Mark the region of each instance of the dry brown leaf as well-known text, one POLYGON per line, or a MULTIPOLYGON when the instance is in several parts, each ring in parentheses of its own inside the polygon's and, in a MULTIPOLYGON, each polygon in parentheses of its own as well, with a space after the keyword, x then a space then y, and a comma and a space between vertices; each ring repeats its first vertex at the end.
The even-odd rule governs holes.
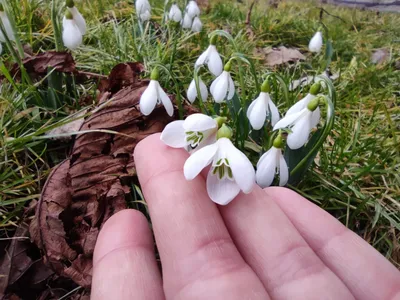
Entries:
POLYGON ((148 81, 138 81, 138 74, 143 68, 139 63, 118 64, 113 70, 107 82, 103 84, 98 108, 83 123, 80 130, 111 130, 119 133, 92 132, 79 135, 76 139, 70 157, 54 169, 47 181, 38 204, 35 217, 31 223, 31 237, 44 253, 47 261, 58 274, 70 278, 83 287, 90 287, 92 270, 92 258, 96 240, 99 232, 104 223, 115 213, 127 207, 125 198, 130 192, 130 187, 124 184, 131 182, 136 174, 134 169, 133 152, 136 144, 149 135, 161 131, 170 122, 175 119, 168 116, 162 106, 157 107, 150 116, 144 116, 140 113, 139 106, 140 97, 148 85, 148 81))
POLYGON ((306 58, 299 50, 292 48, 288 48, 281 46, 277 48, 269 48, 271 47, 264 48, 260 48, 256 49, 254 54, 263 58, 268 66, 278 66, 283 64, 296 62, 300 60, 305 60, 306 58))

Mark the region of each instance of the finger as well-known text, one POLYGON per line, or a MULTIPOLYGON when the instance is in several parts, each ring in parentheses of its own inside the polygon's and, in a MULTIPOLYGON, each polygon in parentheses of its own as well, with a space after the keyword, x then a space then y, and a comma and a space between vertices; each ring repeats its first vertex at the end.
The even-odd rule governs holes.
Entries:
POLYGON ((154 244, 147 220, 140 212, 132 210, 124 210, 111 217, 105 224, 100 233, 96 243, 93 262, 93 269, 92 292, 91 299, 99 300, 119 299, 117 300, 132 299, 164 299, 161 278, 155 258, 154 251, 154 244))
POLYGON ((268 188, 264 192, 271 197, 290 219, 308 243, 314 250, 322 260, 348 287, 357 299, 373 300, 378 299, 383 300, 400 299, 400 272, 388 261, 359 236, 349 230, 329 214, 296 193, 287 189, 268 188))
POLYGON ((144 195, 148 204, 158 248, 160 253, 162 264, 165 294, 167 299, 218 299, 223 295, 229 299, 269 299, 264 287, 250 267, 245 262, 234 245, 224 224, 217 208, 206 195, 205 183, 201 176, 189 182, 185 180, 183 173, 183 165, 188 156, 185 151, 169 148, 159 141, 159 135, 153 135, 140 143, 135 149, 135 163, 144 195))
POLYGON ((272 299, 354 299, 349 290, 331 270, 327 268, 309 246, 279 207, 258 186, 251 194, 238 196, 229 206, 219 208, 232 237, 240 252, 246 261, 253 269, 262 281, 272 299))

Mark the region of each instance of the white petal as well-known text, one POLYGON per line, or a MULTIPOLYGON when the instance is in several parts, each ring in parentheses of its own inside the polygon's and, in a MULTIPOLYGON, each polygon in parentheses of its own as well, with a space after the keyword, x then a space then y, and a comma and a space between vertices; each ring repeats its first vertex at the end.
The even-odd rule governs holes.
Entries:
POLYGON ((0 42, 1 42, 5 43, 6 41, 6 40, 1 30, 0 31, 0 42))
POLYGON ((187 131, 198 131, 202 132, 210 129, 217 128, 218 125, 216 121, 212 118, 210 116, 199 113, 195 113, 187 117, 185 121, 184 120, 183 128, 187 131))
POLYGON ((185 129, 184 131, 183 125, 184 121, 182 120, 178 120, 180 121, 175 121, 168 124, 164 129, 161 134, 160 139, 167 145, 174 148, 182 148, 186 146, 187 145, 186 138, 185 129))
POLYGON ((142 22, 150 20, 151 16, 151 14, 149 10, 147 10, 141 14, 140 15, 140 19, 142 22))
POLYGON ((68 10, 72 13, 74 21, 76 22, 76 24, 81 32, 82 36, 83 35, 85 34, 87 29, 86 24, 86 22, 82 15, 74 5, 72 8, 68 7, 68 10))
POLYGON ((201 20, 197 17, 195 17, 192 24, 191 30, 194 32, 200 32, 202 29, 202 25, 203 27, 201 20))
POLYGON ((307 114, 300 118, 293 127, 292 129, 292 133, 289 134, 287 139, 287 143, 290 148, 294 150, 298 149, 305 145, 307 141, 310 134, 311 128, 311 122, 312 112, 308 111, 307 114))
POLYGON ((196 2, 194 1, 189 1, 189 2, 186 9, 187 10, 187 14, 192 18, 193 18, 200 15, 200 10, 196 2))
POLYGON ((215 45, 210 45, 208 51, 209 51, 208 58, 208 67, 210 71, 214 76, 218 76, 222 73, 223 69, 223 63, 221 58, 217 50, 215 45))
POLYGON ((229 162, 229 165, 232 171, 233 176, 236 182, 242 191, 247 194, 253 190, 255 183, 255 172, 254 168, 252 164, 249 160, 246 155, 236 148, 228 138, 222 138, 218 140, 220 149, 226 152, 226 156, 229 162))
POLYGON ((190 29, 192 26, 192 18, 186 13, 184 16, 184 17, 182 21, 182 28, 186 29, 190 29))
POLYGON ((148 11, 150 12, 151 8, 150 3, 146 0, 137 0, 135 4, 136 10, 138 15, 140 15, 148 11))
POLYGON ((249 107, 247 112, 247 116, 249 120, 251 125, 255 130, 259 130, 263 127, 266 117, 266 105, 264 97, 263 98, 261 94, 257 99, 255 99, 249 107))
POLYGON ((156 80, 157 84, 158 88, 157 87, 158 95, 158 96, 165 108, 169 116, 173 116, 174 110, 173 105, 169 97, 168 96, 157 81, 156 80))
POLYGON ((193 79, 190 84, 187 91, 187 97, 190 102, 193 103, 197 97, 197 92, 196 87, 195 80, 193 79))
POLYGON ((234 199, 240 192, 240 188, 236 182, 232 181, 227 178, 220 180, 217 175, 212 174, 212 169, 210 169, 207 178, 207 188, 208 194, 211 200, 216 203, 220 205, 226 205, 234 199))
POLYGON ((0 56, 2 54, 3 48, 1 42, 0 45, 0 56))
POLYGON ((235 93, 235 86, 231 76, 229 72, 228 73, 228 83, 229 81, 228 93, 227 100, 231 100, 233 97, 235 93))
POLYGON ((203 148, 193 153, 186 161, 184 165, 184 175, 187 180, 192 180, 207 166, 211 163, 218 149, 217 143, 214 143, 203 148))
POLYGON ((180 22, 182 19, 182 13, 178 6, 175 4, 173 4, 170 9, 169 15, 169 19, 173 20, 175 22, 180 22))
POLYGON ((312 113, 311 128, 316 128, 320 121, 320 109, 318 106, 315 111, 312 113))
POLYGON ((215 79, 210 88, 210 91, 216 103, 222 103, 225 98, 226 98, 228 90, 228 83, 229 85, 228 76, 228 72, 224 71, 220 76, 215 79))
POLYGON ((322 47, 323 43, 322 33, 321 32, 317 32, 310 41, 309 46, 309 50, 312 52, 320 52, 322 47))
POLYGON ((277 153, 281 150, 274 147, 273 147, 265 153, 260 159, 257 165, 256 178, 257 183, 260 187, 264 188, 270 186, 272 183, 276 173, 277 161, 277 153))
POLYGON ((204 102, 206 102, 208 97, 208 91, 207 87, 203 81, 202 81, 200 77, 199 79, 199 83, 200 91, 203 103, 204 102))
POLYGON ((217 134, 218 128, 213 128, 215 129, 211 129, 204 132, 205 139, 201 141, 195 150, 199 150, 204 147, 208 145, 214 144, 217 140, 217 134))
POLYGON ((156 105, 158 97, 157 86, 158 88, 158 82, 154 80, 151 80, 148 87, 147 88, 143 93, 140 99, 140 110, 143 115, 150 115, 154 109, 156 105))
POLYGON ((280 119, 280 117, 279 112, 277 108, 271 99, 269 99, 268 104, 269 110, 271 114, 271 125, 274 126, 280 119))
POLYGON ((209 53, 210 49, 211 46, 209 46, 206 51, 205 51, 200 55, 195 64, 195 67, 197 67, 205 64, 208 60, 209 53))
MULTIPOLYGON (((8 17, 5 12, 1 12, 0 16, 1 18, 2 23, 8 38, 12 41, 16 41, 15 40, 14 32, 13 32, 11 24, 8 17)), ((3 35, 4 41, 5 43, 5 39, 3 35)))
POLYGON ((280 175, 279 186, 284 186, 287 184, 289 177, 289 173, 287 164, 282 154, 281 150, 279 150, 279 169, 280 175))
POLYGON ((286 128, 290 127, 292 125, 300 118, 305 114, 306 114, 308 110, 307 109, 303 109, 302 111, 289 115, 286 116, 276 123, 273 129, 274 131, 279 129, 286 128))
POLYGON ((72 50, 73 50, 79 47, 82 43, 82 35, 74 20, 70 19, 66 19, 64 23, 64 26, 62 36, 64 45, 68 48, 72 50))

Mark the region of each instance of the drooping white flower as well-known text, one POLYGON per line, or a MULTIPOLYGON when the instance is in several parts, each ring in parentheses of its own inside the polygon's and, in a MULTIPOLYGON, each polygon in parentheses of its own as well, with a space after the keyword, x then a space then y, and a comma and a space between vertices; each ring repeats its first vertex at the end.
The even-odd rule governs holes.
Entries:
POLYGON ((305 108, 298 112, 288 115, 283 118, 274 126, 273 130, 276 130, 284 128, 290 128, 291 130, 287 138, 287 144, 292 150, 298 149, 305 145, 308 140, 311 130, 313 127, 313 112, 317 109, 318 101, 312 111, 309 109, 311 102, 305 108))
POLYGON ((182 13, 180 9, 176 3, 174 3, 171 7, 168 15, 169 19, 174 21, 175 22, 181 22, 182 18, 182 13))
POLYGON ((199 17, 195 17, 193 21, 193 23, 191 29, 194 32, 200 32, 202 30, 202 26, 203 26, 201 21, 199 17))
POLYGON ((192 19, 199 16, 200 14, 200 9, 197 4, 196 1, 190 0, 186 8, 186 12, 190 17, 192 19))
POLYGON ((194 149, 198 150, 208 145, 215 143, 218 129, 218 124, 217 120, 203 114, 198 113, 196 114, 192 114, 183 121, 181 120, 172 122, 167 125, 159 138, 167 145, 174 148, 183 148, 191 150, 194 149))
POLYGON ((150 19, 151 15, 151 8, 150 4, 148 0, 136 0, 135 5, 136 11, 139 18, 141 22, 147 21, 150 19))
POLYGON ((288 181, 289 177, 289 173, 287 164, 282 153, 282 148, 274 143, 274 145, 265 153, 261 157, 257 164, 256 179, 257 184, 261 187, 265 188, 271 185, 274 179, 276 174, 279 174, 279 185, 284 186, 288 181))
POLYGON ((312 52, 318 53, 320 52, 322 48, 323 42, 322 32, 318 31, 312 38, 309 43, 309 50, 312 52))
MULTIPOLYGON (((5 11, 1 10, 0 11, 0 18, 3 24, 4 29, 7 36, 11 41, 15 41, 15 36, 9 19, 5 11)), ((1 30, 0 33, 0 41, 2 42, 6 42, 6 39, 3 34, 1 30)), ((1 6, 1 2, 0 4, 1 6)))
POLYGON ((192 19, 186 12, 181 23, 183 29, 191 29, 192 25, 192 19))
POLYGON ((82 39, 82 34, 74 19, 72 15, 68 10, 63 20, 63 29, 62 36, 63 42, 65 46, 66 47, 71 50, 74 50, 79 47, 82 43, 83 37, 82 39))
POLYGON ((211 85, 210 90, 211 93, 216 103, 222 103, 225 99, 230 101, 233 97, 235 93, 235 86, 229 71, 224 70, 221 75, 216 78, 211 85))
POLYGON ((78 10, 76 7, 77 6, 69 7, 67 5, 67 8, 72 14, 74 20, 80 31, 82 35, 85 35, 87 29, 86 22, 82 15, 78 10))
POLYGON ((223 69, 223 65, 222 60, 214 44, 210 44, 206 51, 202 53, 195 63, 195 67, 198 67, 202 65, 206 65, 208 66, 209 70, 214 76, 218 76, 222 73, 223 69))
POLYGON ((140 99, 140 110, 143 115, 150 115, 154 109, 157 104, 163 104, 169 116, 172 116, 174 112, 173 106, 171 101, 167 94, 164 91, 157 80, 152 79, 149 84, 147 88, 143 93, 140 99))
POLYGON ((241 191, 247 194, 253 190, 255 183, 255 172, 253 166, 245 154, 236 148, 228 138, 219 138, 216 143, 207 146, 192 154, 187 160, 184 165, 184 175, 187 180, 192 180, 207 166, 211 164, 211 167, 207 177, 207 188, 208 194, 212 201, 221 205, 225 205, 232 201, 241 191))
MULTIPOLYGON (((307 107, 307 106, 310 102, 316 98, 321 89, 321 81, 320 83, 319 81, 314 83, 311 87, 309 92, 304 98, 300 100, 296 103, 287 111, 286 116, 293 114, 302 110, 307 107)), ((314 128, 318 125, 320 118, 320 109, 318 106, 313 112, 312 116, 312 120, 311 124, 312 128, 314 128)))
POLYGON ((252 102, 247 111, 247 117, 249 120, 252 127, 256 130, 258 130, 262 128, 268 115, 271 115, 271 125, 273 126, 280 120, 279 112, 277 108, 271 99, 269 93, 262 91, 258 97, 252 102))
MULTIPOLYGON (((194 79, 193 79, 190 84, 187 91, 187 97, 190 102, 193 103, 197 97, 198 96, 196 87, 196 83, 194 79)), ((208 97, 208 91, 207 87, 200 77, 199 79, 199 85, 201 97, 203 102, 207 102, 206 101, 208 97)))

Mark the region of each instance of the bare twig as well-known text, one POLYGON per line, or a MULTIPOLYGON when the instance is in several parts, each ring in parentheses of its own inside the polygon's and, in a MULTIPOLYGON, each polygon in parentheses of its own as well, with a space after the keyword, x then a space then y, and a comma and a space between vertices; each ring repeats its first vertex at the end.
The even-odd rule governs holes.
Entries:
POLYGON ((252 11, 254 6, 257 1, 258 0, 254 0, 251 4, 247 13, 245 24, 249 26, 251 21, 251 17, 252 11))

